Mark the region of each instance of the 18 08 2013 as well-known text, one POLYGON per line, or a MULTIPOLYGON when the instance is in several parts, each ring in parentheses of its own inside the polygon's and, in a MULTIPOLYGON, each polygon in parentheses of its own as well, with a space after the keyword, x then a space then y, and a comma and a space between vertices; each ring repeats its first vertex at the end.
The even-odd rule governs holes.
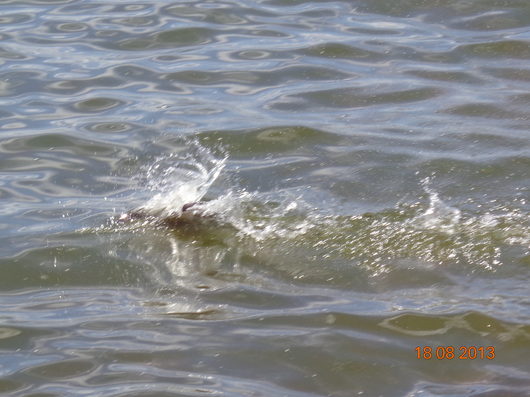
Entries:
POLYGON ((427 346, 418 346, 415 348, 417 355, 417 359, 423 359, 428 360, 432 359, 443 360, 451 360, 455 359, 464 360, 485 360, 483 359, 492 360, 495 358, 495 350, 494 346, 457 346, 459 347, 451 346, 439 346, 435 347, 427 346))

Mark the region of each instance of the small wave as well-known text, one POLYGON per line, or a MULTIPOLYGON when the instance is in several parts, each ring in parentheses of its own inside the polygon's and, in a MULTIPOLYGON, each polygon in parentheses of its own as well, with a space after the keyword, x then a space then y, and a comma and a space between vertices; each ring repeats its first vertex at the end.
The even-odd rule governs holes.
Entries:
POLYGON ((447 204, 434 189, 429 179, 421 180, 426 196, 417 202, 400 204, 396 207, 374 213, 355 215, 328 215, 316 208, 311 207, 301 198, 279 193, 250 192, 238 187, 222 174, 229 159, 225 152, 221 156, 193 141, 186 149, 159 157, 143 168, 143 172, 136 180, 139 190, 143 189, 148 194, 138 208, 148 213, 149 217, 123 227, 144 231, 160 226, 167 231, 167 241, 149 244, 149 237, 144 236, 137 247, 149 247, 148 252, 137 253, 143 262, 149 262, 149 256, 157 253, 165 257, 151 260, 166 263, 162 273, 169 273, 180 280, 198 272, 204 276, 219 275, 219 269, 231 262, 229 273, 233 274, 234 266, 240 267, 251 257, 269 269, 289 269, 288 273, 299 280, 310 273, 324 272, 328 277, 337 277, 347 266, 363 269, 372 277, 404 265, 408 268, 453 265, 462 266, 469 271, 482 270, 493 271, 503 264, 504 254, 509 248, 512 256, 519 249, 519 258, 529 255, 529 229, 524 215, 514 210, 506 209, 502 211, 472 214, 447 204), (198 222, 171 229, 159 221, 165 217, 181 216, 183 204, 197 201, 198 222))

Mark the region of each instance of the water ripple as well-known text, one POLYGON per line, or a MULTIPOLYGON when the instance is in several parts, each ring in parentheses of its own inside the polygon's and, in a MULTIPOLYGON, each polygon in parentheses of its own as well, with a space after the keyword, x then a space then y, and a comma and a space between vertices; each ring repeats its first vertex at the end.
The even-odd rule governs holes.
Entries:
POLYGON ((528 202, 530 71, 529 9, 526 0, 368 1, 237 0, 168 2, 61 0, 4 0, 0 10, 0 392, 14 396, 142 395, 313 396, 525 395, 528 385, 526 347, 530 338, 528 291, 529 240, 528 202), (495 346, 496 360, 427 361, 416 358, 417 346, 495 346), (205 198, 206 222, 181 230, 168 230, 159 215, 180 213, 183 202, 205 198), (120 215, 141 207, 156 213, 127 225, 119 221, 120 215))

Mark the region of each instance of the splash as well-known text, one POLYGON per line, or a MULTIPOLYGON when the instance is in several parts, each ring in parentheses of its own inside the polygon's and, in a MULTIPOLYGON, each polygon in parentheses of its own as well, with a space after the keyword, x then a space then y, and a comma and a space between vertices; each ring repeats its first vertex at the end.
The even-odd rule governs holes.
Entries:
POLYGON ((457 230, 462 218, 462 214, 459 209, 449 206, 440 198, 438 193, 433 190, 430 185, 431 181, 429 178, 424 178, 421 183, 425 192, 428 194, 429 200, 429 206, 425 211, 412 219, 411 223, 417 226, 417 227, 449 234, 454 234, 457 230))
POLYGON ((163 273, 157 280, 171 280, 171 284, 184 286, 192 279, 197 279, 196 284, 207 284, 213 274, 234 274, 234 268, 243 268, 248 261, 262 263, 261 269, 281 269, 297 279, 312 278, 319 274, 333 279, 350 268, 361 269, 373 277, 388 272, 399 266, 428 268, 433 269, 448 265, 473 271, 477 269, 493 271, 503 264, 503 254, 509 250, 511 260, 528 256, 529 230, 527 216, 512 209, 477 213, 466 212, 444 201, 428 179, 421 182, 426 195, 417 202, 401 204, 383 211, 353 215, 329 215, 329 208, 324 212, 305 203, 303 199, 279 192, 258 193, 239 188, 224 172, 228 159, 226 155, 214 156, 213 151, 193 142, 184 150, 159 157, 144 168, 138 187, 146 187, 147 195, 139 207, 154 216, 138 225, 141 242, 130 244, 139 247, 144 243, 148 248, 135 252, 143 263, 153 262, 153 267, 163 273), (155 245, 153 231, 146 233, 160 218, 179 214, 184 204, 201 200, 200 213, 213 221, 200 228, 192 228, 191 232, 167 229, 155 245))
POLYGON ((156 158, 154 162, 146 167, 142 178, 152 196, 149 200, 139 207, 152 215, 161 216, 179 215, 184 204, 197 202, 202 200, 212 185, 218 178, 225 166, 228 156, 217 158, 208 150, 194 141, 185 152, 173 153, 156 158))
MULTIPOLYGON (((185 150, 157 157, 153 162, 144 167, 136 179, 139 187, 144 186, 146 199, 134 209, 149 216, 136 226, 144 227, 156 223, 161 219, 182 215, 183 205, 190 203, 198 203, 191 208, 205 220, 212 220, 211 226, 218 225, 229 226, 239 241, 250 239, 261 241, 277 238, 291 238, 305 233, 313 226, 306 210, 307 206, 300 198, 285 194, 277 194, 272 198, 237 188, 231 183, 220 183, 215 194, 209 191, 222 174, 228 159, 226 154, 220 157, 214 155, 213 151, 193 141, 185 150)), ((203 229, 203 235, 197 238, 204 237, 208 234, 208 229, 203 229)))
POLYGON ((424 268, 430 267, 439 268, 455 265, 459 268, 471 271, 479 270, 494 271, 507 261, 524 260, 530 253, 530 232, 527 216, 512 208, 505 208, 479 213, 464 212, 449 205, 441 199, 439 194, 429 187, 424 185, 428 203, 405 203, 394 208, 376 213, 370 213, 349 217, 332 217, 327 219, 328 228, 318 227, 313 238, 328 251, 330 256, 349 258, 365 269, 374 276, 392 271, 395 267, 404 265, 409 268, 420 266, 424 268))

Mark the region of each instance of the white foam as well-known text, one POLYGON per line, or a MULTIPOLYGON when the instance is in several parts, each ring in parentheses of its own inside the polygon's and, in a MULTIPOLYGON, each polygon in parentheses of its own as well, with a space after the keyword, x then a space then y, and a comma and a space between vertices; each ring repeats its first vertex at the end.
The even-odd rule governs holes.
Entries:
POLYGON ((220 175, 226 163, 227 157, 219 158, 215 157, 210 151, 194 142, 185 153, 175 153, 158 157, 146 170, 146 181, 148 190, 152 193, 152 197, 140 207, 152 214, 165 216, 180 213, 184 204, 196 202, 202 200, 212 185, 220 175))
POLYGON ((228 156, 216 157, 212 151, 193 141, 187 150, 160 156, 145 168, 143 175, 139 177, 140 183, 146 187, 148 196, 145 202, 140 204, 139 208, 155 216, 179 215, 184 204, 200 202, 195 208, 200 208, 201 213, 215 216, 216 220, 232 225, 236 229, 239 236, 260 241, 275 237, 292 238, 304 233, 312 226, 311 215, 307 210, 307 206, 300 197, 293 197, 279 194, 271 199, 227 184, 226 189, 201 202, 224 169, 228 156))
POLYGON ((430 180, 425 178, 422 182, 425 191, 429 196, 429 206, 425 211, 412 219, 413 224, 418 227, 443 232, 448 234, 452 234, 456 232, 461 221, 461 211, 447 204, 439 197, 438 193, 432 190, 429 185, 430 180))

